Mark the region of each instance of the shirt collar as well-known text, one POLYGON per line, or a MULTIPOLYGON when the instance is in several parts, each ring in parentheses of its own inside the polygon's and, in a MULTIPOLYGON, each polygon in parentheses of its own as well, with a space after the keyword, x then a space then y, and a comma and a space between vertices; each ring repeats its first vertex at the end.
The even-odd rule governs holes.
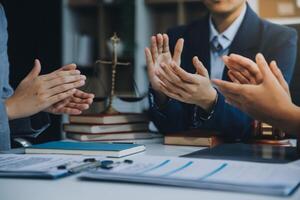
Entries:
POLYGON ((217 37, 221 45, 222 43, 223 48, 225 48, 229 47, 239 29, 241 25, 246 13, 247 7, 245 4, 241 12, 241 13, 238 17, 223 33, 219 33, 216 29, 213 23, 211 15, 209 18, 210 36, 210 43, 216 37, 217 37))

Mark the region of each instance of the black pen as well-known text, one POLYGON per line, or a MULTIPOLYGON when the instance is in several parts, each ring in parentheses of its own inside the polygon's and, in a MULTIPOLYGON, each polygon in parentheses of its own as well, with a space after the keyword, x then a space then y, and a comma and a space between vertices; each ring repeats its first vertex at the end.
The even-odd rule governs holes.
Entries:
POLYGON ((101 161, 95 161, 97 162, 92 162, 84 164, 68 169, 68 172, 73 173, 78 173, 82 171, 86 170, 90 168, 96 168, 100 166, 101 166, 101 161))

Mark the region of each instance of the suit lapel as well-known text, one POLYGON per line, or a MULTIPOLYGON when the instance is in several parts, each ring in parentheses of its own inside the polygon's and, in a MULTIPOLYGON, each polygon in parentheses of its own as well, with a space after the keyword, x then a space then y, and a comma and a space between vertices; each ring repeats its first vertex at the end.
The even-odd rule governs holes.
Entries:
POLYGON ((189 26, 188 35, 186 38, 188 38, 187 45, 186 45, 189 49, 186 50, 188 59, 190 63, 187 65, 192 67, 188 70, 194 74, 195 70, 192 63, 192 59, 194 56, 198 56, 201 61, 206 68, 207 68, 208 72, 210 72, 210 53, 209 48, 210 50, 209 41, 209 19, 207 15, 206 17, 196 23, 189 26))

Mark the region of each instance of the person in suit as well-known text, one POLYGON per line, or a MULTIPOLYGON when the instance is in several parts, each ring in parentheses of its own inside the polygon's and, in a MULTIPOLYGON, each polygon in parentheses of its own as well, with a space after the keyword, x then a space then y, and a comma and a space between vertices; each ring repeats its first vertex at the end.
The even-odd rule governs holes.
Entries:
POLYGON ((213 1, 203 0, 210 13, 205 17, 188 25, 172 28, 165 34, 158 34, 151 38, 151 48, 145 49, 150 85, 149 97, 150 103, 150 117, 161 132, 172 132, 186 130, 194 128, 212 130, 220 132, 229 139, 240 140, 248 139, 252 130, 253 119, 238 109, 226 103, 223 95, 211 83, 210 78, 228 80, 227 70, 221 56, 235 53, 253 59, 258 52, 262 52, 268 61, 275 60, 281 68, 285 79, 289 82, 292 76, 295 62, 297 37, 296 31, 290 28, 273 24, 259 18, 245 0, 219 0, 213 1))
POLYGON ((44 75, 40 75, 41 67, 39 60, 35 60, 34 66, 31 72, 24 78, 15 91, 14 92, 9 84, 9 64, 7 52, 7 41, 8 37, 7 30, 7 22, 3 6, 0 3, 0 95, 1 99, 0 104, 0 150, 10 150, 10 137, 15 133, 11 130, 20 130, 25 127, 31 130, 21 130, 24 132, 29 132, 34 129, 30 125, 31 121, 29 117, 35 115, 35 118, 40 118, 39 113, 42 111, 54 114, 59 114, 63 113, 70 114, 80 114, 83 110, 87 109, 92 102, 94 95, 86 93, 76 88, 80 87, 84 85, 86 77, 80 74, 80 71, 76 70, 76 65, 73 64, 67 65, 49 74, 44 75), (9 121, 14 122, 11 128, 9 124, 9 121))
POLYGON ((218 79, 212 80, 219 89, 219 90, 226 98, 227 102, 245 112, 254 118, 265 122, 290 133, 299 133, 300 129, 300 108, 292 102, 288 85, 275 61, 272 61, 269 65, 262 54, 257 54, 255 62, 249 59, 239 55, 230 55, 223 58, 229 69, 228 73, 232 74, 231 78, 234 83, 218 79))

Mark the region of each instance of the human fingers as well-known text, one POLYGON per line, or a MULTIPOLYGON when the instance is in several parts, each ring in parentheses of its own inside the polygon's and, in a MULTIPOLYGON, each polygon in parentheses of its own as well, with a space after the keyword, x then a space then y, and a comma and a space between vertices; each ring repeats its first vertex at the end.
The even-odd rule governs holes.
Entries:
POLYGON ((79 109, 67 107, 61 107, 63 108, 55 109, 52 111, 57 114, 62 114, 75 115, 79 115, 83 112, 79 109))
POLYGON ((243 84, 249 84, 251 83, 250 80, 247 79, 243 74, 238 71, 236 71, 230 70, 229 74, 234 76, 235 79, 238 80, 238 83, 243 84))
MULTIPOLYGON (((67 91, 78 88, 84 85, 85 83, 85 81, 84 80, 80 80, 80 81, 59 85, 50 89, 47 89, 47 91, 45 91, 47 97, 55 96, 55 95, 66 92, 67 91)), ((74 94, 76 91, 75 89, 75 91, 74 94)))
POLYGON ((175 84, 168 80, 167 75, 163 72, 159 73, 157 75, 161 82, 162 81, 164 84, 165 88, 168 88, 169 90, 174 92, 178 94, 182 94, 183 96, 188 94, 185 90, 184 92, 184 87, 183 89, 181 85, 179 88, 179 86, 175 84))
POLYGON ((185 39, 181 38, 177 40, 174 51, 173 59, 179 66, 181 59, 181 55, 183 50, 184 44, 184 40, 185 39))
POLYGON ((162 84, 160 88, 161 92, 162 92, 169 97, 173 99, 174 99, 178 100, 182 102, 184 101, 182 97, 183 96, 181 96, 168 88, 168 87, 163 84, 163 86, 162 84))
POLYGON ((35 59, 33 68, 32 69, 28 74, 23 80, 24 81, 31 81, 38 77, 41 71, 41 65, 39 60, 37 59, 35 59))
POLYGON ((50 96, 45 103, 46 104, 45 107, 48 107, 57 103, 73 95, 76 91, 75 87, 74 89, 69 90, 61 93, 58 93, 55 95, 50 96))
POLYGON ((91 93, 87 93, 78 89, 77 89, 74 95, 74 97, 76 97, 84 99, 90 99, 91 98, 92 100, 95 96, 95 95, 91 93))
POLYGON ((235 83, 242 84, 235 75, 234 72, 235 71, 229 70, 228 73, 228 75, 230 79, 231 80, 235 83))
POLYGON ((263 80, 266 78, 268 78, 272 77, 272 73, 267 62, 266 61, 264 57, 261 53, 258 53, 256 56, 256 62, 259 68, 259 69, 261 72, 263 80))
POLYGON ((55 71, 51 73, 39 76, 39 79, 46 81, 49 81, 55 79, 59 77, 72 76, 79 75, 82 73, 78 70, 73 70, 65 71, 61 70, 59 71, 55 71))
POLYGON ((93 102, 93 98, 79 98, 74 96, 76 95, 73 95, 73 98, 72 96, 70 102, 78 103, 81 104, 79 103, 84 104, 91 104, 93 102))
POLYGON ((187 72, 180 67, 174 62, 173 61, 170 65, 175 73, 184 81, 190 83, 198 83, 195 77, 194 78, 194 74, 191 74, 187 72))
POLYGON ((158 56, 158 52, 157 41, 156 36, 152 36, 151 39, 151 53, 153 57, 152 56, 154 62, 155 61, 156 61, 158 56))
POLYGON ((90 105, 88 104, 81 104, 69 102, 70 103, 66 104, 66 107, 73 108, 75 108, 83 111, 84 110, 88 109, 90 105))
POLYGON ((212 81, 218 88, 224 92, 230 93, 233 94, 238 95, 243 92, 243 88, 242 85, 236 83, 232 83, 230 82, 217 79, 213 79, 212 81))
POLYGON ((197 73, 205 77, 209 78, 209 75, 207 70, 197 56, 194 56, 192 62, 193 60, 193 64, 195 68, 197 73))
POLYGON ((162 34, 158 33, 160 34, 157 34, 156 39, 157 37, 157 41, 158 53, 159 54, 163 53, 163 38, 162 34))
POLYGON ((63 107, 70 102, 71 98, 72 97, 67 97, 69 98, 64 99, 61 101, 53 105, 54 110, 55 109, 59 109, 63 107))
POLYGON ((163 34, 163 52, 165 53, 170 52, 169 47, 169 38, 167 34, 163 34))
POLYGON ((70 76, 61 76, 56 78, 49 81, 44 81, 44 85, 45 89, 49 89, 62 85, 69 83, 72 83, 82 81, 84 82, 86 80, 86 76, 84 75, 74 75, 70 76))
POLYGON ((72 63, 73 64, 69 64, 65 65, 54 71, 55 72, 63 71, 76 70, 77 66, 76 64, 72 63))
POLYGON ((250 82, 254 84, 254 83, 258 84, 261 83, 262 79, 262 76, 257 64, 250 59, 236 54, 230 54, 230 56, 228 57, 223 57, 223 60, 226 65, 227 66, 231 69, 236 69, 234 70, 238 71, 244 75, 250 82))
POLYGON ((77 68, 77 65, 73 63, 72 64, 68 64, 64 66, 63 66, 58 70, 63 71, 61 70, 65 71, 74 70, 77 68))
POLYGON ((158 71, 158 75, 159 74, 161 73, 164 77, 166 79, 170 82, 174 84, 179 87, 181 86, 182 82, 182 81, 170 68, 170 66, 168 66, 164 63, 161 63, 161 70, 158 71), (160 71, 162 70, 163 72, 160 71))
POLYGON ((273 73, 280 84, 287 93, 288 94, 290 95, 289 86, 284 77, 276 62, 277 61, 272 61, 270 64, 270 68, 272 72, 273 73))
POLYGON ((153 76, 155 71, 154 67, 154 63, 152 54, 149 48, 145 48, 145 54, 147 66, 148 75, 150 80, 151 80, 151 76, 153 76))

